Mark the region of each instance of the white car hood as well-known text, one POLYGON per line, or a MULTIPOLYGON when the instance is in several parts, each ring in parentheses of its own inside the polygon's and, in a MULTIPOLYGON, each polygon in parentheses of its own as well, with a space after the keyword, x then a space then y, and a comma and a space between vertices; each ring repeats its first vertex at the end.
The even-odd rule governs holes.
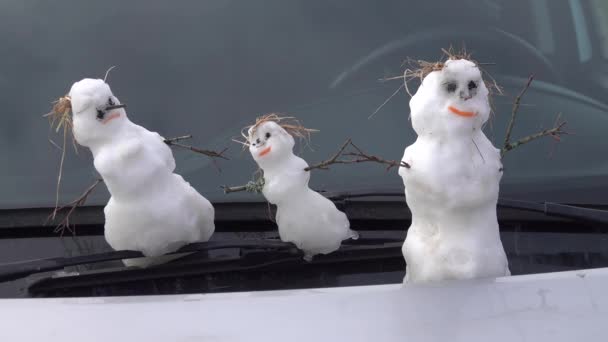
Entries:
POLYGON ((349 341, 510 341, 606 341, 608 337, 608 269, 599 269, 468 281, 449 282, 423 286, 386 285, 342 288, 190 295, 43 299, 0 299, 0 341, 132 341, 349 341))

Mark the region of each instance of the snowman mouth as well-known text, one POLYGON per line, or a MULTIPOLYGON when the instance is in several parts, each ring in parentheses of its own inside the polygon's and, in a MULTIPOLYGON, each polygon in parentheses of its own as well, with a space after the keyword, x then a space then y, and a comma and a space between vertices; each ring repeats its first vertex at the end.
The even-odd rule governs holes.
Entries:
POLYGON ((477 114, 474 112, 468 111, 464 111, 460 110, 455 107, 451 106, 448 106, 448 110, 454 114, 464 117, 473 117, 477 114))
POLYGON ((259 157, 262 157, 270 153, 271 151, 271 146, 268 146, 259 153, 259 157))
POLYGON ((112 120, 120 117, 120 113, 119 113, 116 112, 111 114, 102 120, 102 124, 106 124, 112 120))

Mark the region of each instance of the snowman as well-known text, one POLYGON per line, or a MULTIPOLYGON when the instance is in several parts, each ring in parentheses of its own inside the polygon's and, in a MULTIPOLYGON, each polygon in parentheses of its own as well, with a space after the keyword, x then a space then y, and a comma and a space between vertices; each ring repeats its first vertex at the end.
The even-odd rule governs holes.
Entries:
POLYGON ((308 166, 307 162, 293 153, 295 142, 293 136, 285 129, 293 126, 278 124, 280 118, 270 115, 257 120, 257 123, 248 129, 247 138, 251 155, 263 172, 264 182, 262 193, 269 202, 277 206, 276 220, 280 237, 282 241, 293 243, 304 252, 304 259, 310 262, 315 254, 327 254, 339 249, 342 241, 350 238, 357 239, 358 233, 350 229, 350 224, 345 214, 337 209, 334 203, 308 187, 310 172, 305 170, 308 166))
POLYGON ((399 167, 399 175, 403 178, 407 203, 412 213, 412 222, 402 249, 407 266, 404 283, 420 283, 453 279, 510 276, 507 259, 500 238, 496 210, 502 167, 499 150, 495 148, 482 131, 482 127, 489 117, 490 109, 488 96, 489 92, 483 81, 481 72, 475 63, 465 59, 450 59, 426 75, 410 103, 412 125, 418 136, 416 142, 406 148, 402 160, 409 164, 410 168, 399 167))
POLYGON ((71 102, 74 138, 79 144, 89 148, 94 158, 94 165, 106 184, 111 196, 105 208, 105 239, 114 250, 140 250, 146 257, 157 257, 125 260, 125 265, 143 267, 167 261, 176 256, 158 257, 166 253, 172 252, 189 243, 208 240, 214 232, 214 209, 209 201, 202 196, 179 175, 174 173, 175 163, 172 152, 159 134, 150 131, 130 121, 123 105, 112 93, 108 84, 99 79, 84 79, 72 85, 69 95, 71 102))

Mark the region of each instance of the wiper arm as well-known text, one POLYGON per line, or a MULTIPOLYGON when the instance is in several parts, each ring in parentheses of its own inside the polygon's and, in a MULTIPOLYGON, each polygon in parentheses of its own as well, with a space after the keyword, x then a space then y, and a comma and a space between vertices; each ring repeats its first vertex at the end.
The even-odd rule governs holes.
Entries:
MULTIPOLYGON (((59 257, 44 259, 40 259, 18 262, 4 264, 0 264, 0 283, 14 280, 26 277, 33 274, 59 270, 67 267, 126 259, 143 257, 142 252, 132 251, 114 251, 87 255, 71 257, 59 257)), ((277 240, 237 240, 235 241, 214 241, 195 243, 187 245, 176 251, 168 254, 177 254, 226 249, 260 250, 282 251, 301 258, 303 254, 292 243, 288 243, 277 240)), ((353 241, 344 241, 344 250, 363 248, 375 248, 375 246, 393 243, 402 244, 403 240, 395 239, 373 238, 360 238, 359 240, 353 241)))
MULTIPOLYGON (((44 259, 39 259, 12 263, 0 264, 0 282, 10 281, 26 277, 33 274, 51 271, 61 270, 66 267, 126 259, 144 257, 142 253, 137 251, 114 251, 102 253, 71 257, 59 257, 44 259)), ((167 254, 173 254, 235 248, 248 249, 260 249, 289 250, 298 251, 293 244, 280 241, 264 240, 242 240, 240 241, 213 241, 189 244, 175 252, 167 254)))
MULTIPOLYGON (((33 283, 28 289, 31 294, 38 295, 58 290, 65 291, 74 288, 87 288, 101 286, 110 286, 127 282, 147 281, 161 279, 209 275, 213 274, 270 271, 294 270, 303 269, 331 267, 335 264, 339 267, 346 263, 353 263, 357 265, 378 263, 384 260, 396 260, 401 263, 403 259, 401 248, 402 241, 377 245, 345 245, 335 252, 325 255, 318 255, 310 262, 304 261, 302 255, 283 250, 271 251, 243 251, 243 255, 236 257, 226 257, 191 259, 161 265, 145 269, 134 268, 130 269, 123 268, 119 269, 99 270, 72 275, 44 278, 33 283)), ((399 266, 400 271, 404 266, 399 266)))
POLYGON ((549 202, 540 203, 528 201, 505 199, 499 199, 498 204, 499 207, 515 209, 543 213, 548 216, 550 216, 595 222, 599 223, 608 224, 608 210, 594 209, 581 207, 549 202))
MULTIPOLYGON (((595 209, 550 202, 543 202, 545 203, 530 201, 506 199, 499 199, 497 205, 499 207, 541 213, 547 216, 588 221, 599 223, 608 224, 608 210, 595 209)), ((355 198, 378 197, 405 197, 404 191, 399 191, 389 190, 387 191, 370 191, 332 192, 320 192, 333 201, 347 201, 355 198)))

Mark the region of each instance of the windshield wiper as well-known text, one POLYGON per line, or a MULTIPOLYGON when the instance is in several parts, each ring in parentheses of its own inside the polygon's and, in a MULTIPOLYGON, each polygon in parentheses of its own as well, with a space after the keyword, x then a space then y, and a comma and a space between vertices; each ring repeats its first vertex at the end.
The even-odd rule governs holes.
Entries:
MULTIPOLYGON (((60 270, 66 267, 75 266, 127 259, 144 257, 141 252, 133 251, 112 251, 101 253, 70 257, 58 257, 0 264, 0 283, 14 280, 26 277, 33 274, 60 270)), ((292 243, 288 243, 277 240, 236 240, 234 241, 214 241, 195 243, 189 244, 174 252, 167 254, 177 254, 199 252, 223 249, 234 249, 264 251, 282 251, 301 258, 303 255, 292 243)), ((343 243, 345 249, 372 248, 392 243, 397 243, 402 244, 403 241, 398 239, 368 238, 363 237, 356 241, 348 240, 343 243)))
POLYGON ((529 201, 506 199, 499 199, 498 203, 498 207, 529 211, 542 213, 548 216, 558 217, 579 220, 608 224, 608 210, 595 209, 550 202, 541 203, 529 201))
MULTIPOLYGON (((10 281, 25 277, 37 273, 60 270, 66 267, 97 263, 118 260, 144 257, 141 252, 124 250, 126 251, 115 251, 70 257, 59 257, 0 264, 0 282, 10 281)), ((177 251, 169 254, 196 252, 235 248, 248 249, 297 250, 293 244, 270 240, 241 240, 239 241, 213 241, 190 244, 181 248, 177 251)))
MULTIPOLYGON (((541 213, 547 216, 594 222, 599 223, 608 224, 608 210, 595 209, 576 206, 550 202, 539 202, 520 200, 506 199, 501 198, 496 205, 500 208, 504 208, 520 210, 541 213)), ((347 202, 352 199, 360 198, 379 197, 405 197, 404 191, 397 191, 390 190, 386 191, 360 191, 338 192, 320 192, 325 196, 330 199, 337 202, 347 202)))

